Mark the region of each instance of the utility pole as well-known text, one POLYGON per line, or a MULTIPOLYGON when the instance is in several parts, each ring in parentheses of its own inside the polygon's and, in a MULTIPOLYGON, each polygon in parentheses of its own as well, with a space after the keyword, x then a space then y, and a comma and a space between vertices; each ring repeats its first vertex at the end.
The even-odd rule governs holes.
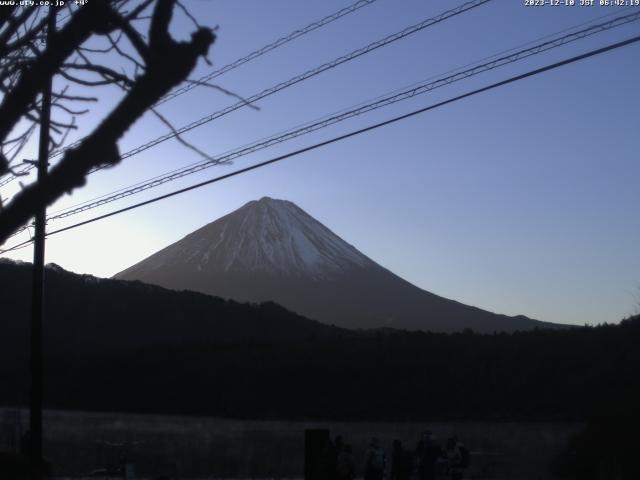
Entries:
MULTIPOLYGON (((46 207, 43 201, 42 206, 36 213, 35 222, 31 326, 30 357, 31 388, 30 393, 30 440, 29 451, 31 463, 32 479, 39 480, 43 479, 43 433, 42 422, 43 400, 43 330, 44 284, 45 237, 46 219, 46 207)), ((48 78, 42 92, 42 102, 39 135, 39 148, 37 164, 37 183, 43 182, 47 175, 48 165, 52 86, 52 79, 48 78)), ((51 5, 48 12, 46 48, 50 50, 56 22, 56 9, 51 5)))

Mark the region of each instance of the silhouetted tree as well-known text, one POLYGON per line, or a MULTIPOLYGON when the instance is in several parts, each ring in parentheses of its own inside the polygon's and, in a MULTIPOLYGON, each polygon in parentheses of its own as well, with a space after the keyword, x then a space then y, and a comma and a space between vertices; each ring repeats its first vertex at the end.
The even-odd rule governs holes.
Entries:
POLYGON ((162 97, 188 77, 200 56, 206 56, 215 36, 212 29, 198 26, 196 21, 177 0, 91 0, 83 5, 71 7, 69 1, 64 12, 58 12, 56 8, 7 6, 0 8, 0 86, 3 96, 0 105, 0 176, 21 173, 16 167, 21 152, 40 122, 42 107, 42 92, 47 82, 54 77, 56 81, 52 102, 54 115, 51 122, 50 148, 61 148, 70 130, 76 128, 75 117, 87 111, 74 105, 97 101, 96 97, 86 95, 86 88, 113 85, 120 87, 124 93, 121 99, 92 132, 66 150, 47 178, 24 187, 0 212, 0 244, 30 219, 38 208, 52 203, 62 195, 84 185, 88 173, 96 168, 115 165, 121 161, 117 142, 132 125, 162 97), (176 4, 195 22, 196 28, 189 41, 175 41, 168 31, 176 4), (47 36, 48 16, 64 14, 57 27, 47 36), (81 95, 73 93, 73 87, 83 87, 81 95), (141 25, 149 26, 145 34, 141 25), (103 46, 96 46, 96 38, 103 46))

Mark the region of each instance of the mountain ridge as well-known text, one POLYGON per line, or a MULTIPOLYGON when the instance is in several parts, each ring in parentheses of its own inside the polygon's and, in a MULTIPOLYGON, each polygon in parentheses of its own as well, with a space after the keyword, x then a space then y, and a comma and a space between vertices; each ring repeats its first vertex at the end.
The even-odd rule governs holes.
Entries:
POLYGON ((396 275, 359 251, 292 202, 265 197, 249 202, 236 210, 202 227, 119 273, 114 278, 136 280, 178 290, 186 289, 240 301, 273 301, 303 316, 345 328, 360 329, 392 327, 397 329, 452 332, 469 328, 479 332, 527 330, 538 327, 554 328, 556 324, 533 320, 521 315, 512 317, 483 310, 425 291, 396 275))
MULTIPOLYGON (((300 340, 312 337, 341 335, 348 332, 302 317, 274 303, 252 304, 241 303, 191 291, 176 291, 135 281, 114 280, 70 272, 55 264, 48 264, 45 270, 45 343, 47 352, 97 352, 127 350, 168 345, 180 345, 190 342, 224 341, 251 338, 259 340, 300 340)), ((3 306, 2 331, 0 338, 0 350, 7 352, 26 351, 29 341, 32 264, 0 259, 0 302, 3 306)))

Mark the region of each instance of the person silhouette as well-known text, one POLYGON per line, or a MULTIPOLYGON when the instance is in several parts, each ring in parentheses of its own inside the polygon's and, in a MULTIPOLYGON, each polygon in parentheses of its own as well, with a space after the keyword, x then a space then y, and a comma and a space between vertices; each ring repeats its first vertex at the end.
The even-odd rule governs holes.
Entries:
POLYGON ((373 437, 370 442, 366 455, 364 480, 381 480, 383 479, 386 466, 386 455, 380 444, 379 440, 375 437, 373 437))

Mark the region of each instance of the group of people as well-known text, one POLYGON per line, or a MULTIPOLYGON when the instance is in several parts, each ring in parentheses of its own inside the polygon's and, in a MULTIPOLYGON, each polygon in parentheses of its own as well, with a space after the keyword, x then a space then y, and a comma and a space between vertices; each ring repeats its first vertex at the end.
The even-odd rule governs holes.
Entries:
MULTIPOLYGON (((400 440, 394 440, 393 445, 390 475, 390 480, 410 480, 415 471, 419 480, 434 480, 439 472, 443 472, 452 480, 459 480, 463 479, 465 469, 469 467, 470 461, 470 451, 455 437, 449 438, 444 445, 439 444, 431 431, 424 431, 415 450, 404 449, 400 440)), ((376 476, 364 477, 368 480, 382 480, 384 472, 376 476)))
MULTIPOLYGON (((459 480, 463 479, 465 469, 469 466, 469 450, 455 437, 449 438, 444 445, 439 444, 431 431, 424 431, 415 449, 406 449, 400 440, 394 440, 392 450, 391 460, 389 468, 386 454, 378 438, 372 438, 365 454, 364 471, 364 480, 383 480, 388 468, 389 480, 435 480, 441 471, 446 477, 452 480, 459 480)), ((324 453, 323 471, 320 477, 330 480, 354 480, 356 476, 356 464, 351 445, 344 443, 342 436, 337 436, 334 442, 329 441, 324 453)))

